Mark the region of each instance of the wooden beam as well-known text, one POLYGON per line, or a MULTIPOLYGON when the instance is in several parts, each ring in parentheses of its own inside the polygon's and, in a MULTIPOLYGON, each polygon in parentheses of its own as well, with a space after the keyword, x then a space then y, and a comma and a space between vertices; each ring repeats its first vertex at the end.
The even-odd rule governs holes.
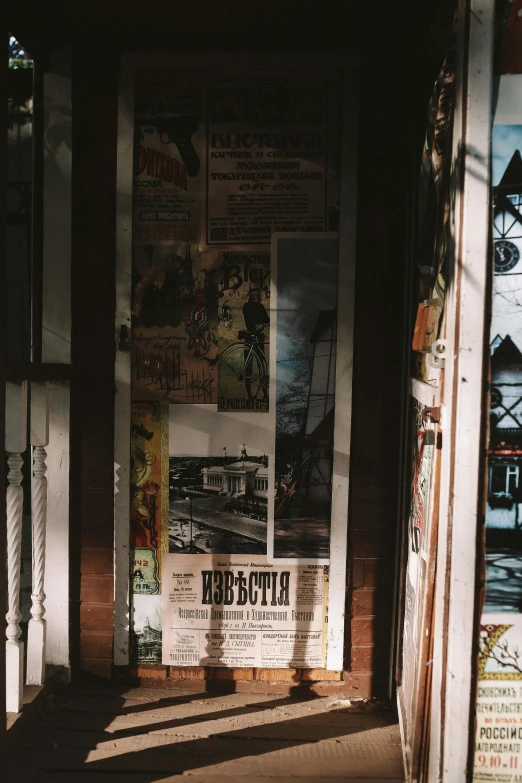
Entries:
POLYGON ((32 292, 31 359, 35 362, 41 362, 42 356, 43 270, 44 193, 44 144, 43 65, 42 58, 36 58, 33 67, 33 162, 32 213, 31 281, 32 292))
POLYGON ((110 678, 113 663, 112 644, 113 623, 97 635, 82 625, 79 611, 80 601, 84 610, 92 603, 101 604, 112 614, 113 607, 114 489, 115 320, 116 192, 116 165, 118 98, 118 58, 106 50, 91 50, 78 45, 73 56, 72 81, 72 236, 71 442, 70 531, 71 662, 73 678, 81 671, 110 678), (90 551, 89 563, 81 562, 81 555, 87 547, 90 551))
POLYGON ((61 381, 68 381, 71 377, 71 366, 67 364, 32 362, 12 361, 8 361, 6 365, 6 374, 7 380, 14 382, 26 380, 29 381, 39 381, 43 382, 48 381, 52 382, 61 381))

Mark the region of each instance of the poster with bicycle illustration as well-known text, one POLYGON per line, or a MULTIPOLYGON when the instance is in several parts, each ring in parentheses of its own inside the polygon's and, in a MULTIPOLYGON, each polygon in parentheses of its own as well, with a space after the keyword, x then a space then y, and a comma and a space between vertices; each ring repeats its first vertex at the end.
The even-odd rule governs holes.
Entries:
POLYGON ((265 412, 269 411, 270 277, 270 253, 224 252, 219 254, 218 335, 218 406, 218 410, 265 412))

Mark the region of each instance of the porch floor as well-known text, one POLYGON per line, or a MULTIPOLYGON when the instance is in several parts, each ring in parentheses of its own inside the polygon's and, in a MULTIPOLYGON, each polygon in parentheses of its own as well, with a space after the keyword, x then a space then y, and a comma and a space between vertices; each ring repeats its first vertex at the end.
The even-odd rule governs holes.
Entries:
POLYGON ((165 783, 185 777, 191 783, 228 783, 254 779, 256 783, 275 781, 301 783, 344 781, 367 783, 404 781, 399 730, 395 713, 354 712, 348 703, 331 698, 238 693, 214 693, 192 687, 167 691, 150 688, 97 687, 67 687, 60 691, 47 711, 29 719, 10 753, 9 783, 165 783))

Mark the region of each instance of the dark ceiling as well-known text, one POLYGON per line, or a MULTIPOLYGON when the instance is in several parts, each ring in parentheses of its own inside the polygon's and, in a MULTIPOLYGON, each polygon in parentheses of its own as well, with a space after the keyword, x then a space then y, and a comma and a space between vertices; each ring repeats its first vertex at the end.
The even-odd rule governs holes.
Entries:
POLYGON ((126 0, 19 0, 8 7, 10 30, 35 58, 51 51, 69 51, 80 48, 103 52, 156 51, 275 51, 298 52, 350 51, 377 57, 392 53, 396 56, 417 52, 422 57, 438 57, 446 48, 455 0, 377 0, 268 0, 254 2, 247 0, 149 0, 145 3, 126 0))

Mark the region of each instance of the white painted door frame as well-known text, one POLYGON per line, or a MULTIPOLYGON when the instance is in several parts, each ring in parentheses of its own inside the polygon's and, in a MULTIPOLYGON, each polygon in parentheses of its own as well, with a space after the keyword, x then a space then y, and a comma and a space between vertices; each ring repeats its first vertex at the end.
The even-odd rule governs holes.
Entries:
POLYGON ((485 389, 484 365, 488 324, 485 314, 489 308, 490 149, 494 16, 494 3, 490 0, 459 0, 459 17, 456 104, 453 135, 452 186, 454 198, 452 236, 455 246, 449 251, 450 265, 446 306, 446 350, 442 424, 441 487, 434 627, 434 646, 431 701, 429 781, 447 783, 471 780, 470 739, 474 731, 473 714, 475 694, 474 671, 477 652, 477 545, 482 525, 481 490, 484 463, 482 454, 485 389))

